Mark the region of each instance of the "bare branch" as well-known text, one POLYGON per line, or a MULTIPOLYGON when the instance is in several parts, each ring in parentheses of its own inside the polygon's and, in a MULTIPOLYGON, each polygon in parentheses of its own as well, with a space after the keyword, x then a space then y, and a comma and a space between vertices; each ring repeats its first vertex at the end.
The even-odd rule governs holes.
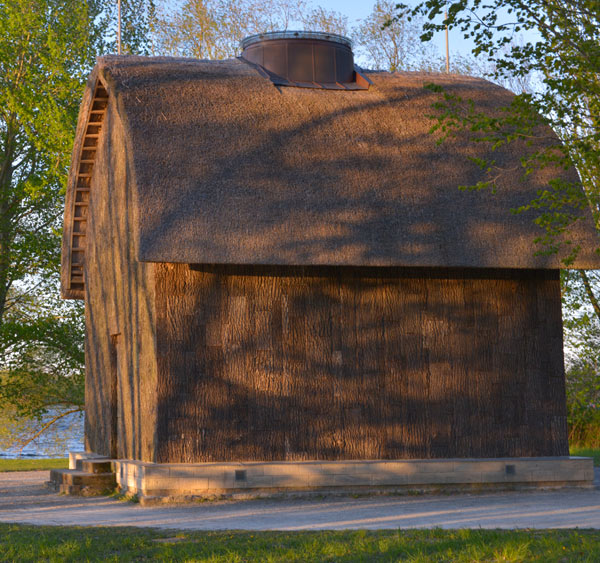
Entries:
POLYGON ((41 429, 32 436, 24 441, 20 443, 20 447, 19 452, 20 452, 29 444, 59 420, 70 414, 84 411, 82 408, 72 409, 73 410, 66 411, 54 417, 49 421, 43 425, 41 429))

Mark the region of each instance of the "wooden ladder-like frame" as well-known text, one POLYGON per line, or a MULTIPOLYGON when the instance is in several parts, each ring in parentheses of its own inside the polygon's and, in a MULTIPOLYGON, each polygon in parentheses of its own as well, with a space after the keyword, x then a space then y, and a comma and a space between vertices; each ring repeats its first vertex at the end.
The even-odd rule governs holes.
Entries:
POLYGON ((87 118, 84 135, 77 165, 77 172, 71 217, 72 218, 70 248, 70 255, 69 288, 71 292, 79 294, 82 299, 85 288, 84 276, 88 209, 92 176, 96 157, 96 153, 105 113, 108 105, 108 94, 103 85, 98 81, 96 85, 87 118))

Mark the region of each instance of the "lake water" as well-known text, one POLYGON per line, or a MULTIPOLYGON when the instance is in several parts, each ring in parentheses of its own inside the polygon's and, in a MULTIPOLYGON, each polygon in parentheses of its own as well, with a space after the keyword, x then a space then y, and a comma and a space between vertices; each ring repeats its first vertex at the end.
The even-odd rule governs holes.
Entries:
MULTIPOLYGON (((20 452, 18 447, 5 449, 0 448, 0 458, 59 458, 68 457, 69 451, 83 451, 84 447, 83 442, 83 413, 73 413, 56 422, 52 429, 43 433, 35 440, 29 444, 20 452)), ((49 416, 53 416, 50 412, 49 416)))

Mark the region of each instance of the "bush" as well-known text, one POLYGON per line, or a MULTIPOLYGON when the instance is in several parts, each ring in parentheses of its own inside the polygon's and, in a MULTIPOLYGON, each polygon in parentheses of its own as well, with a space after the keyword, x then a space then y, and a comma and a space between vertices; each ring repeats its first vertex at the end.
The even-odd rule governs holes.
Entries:
POLYGON ((567 408, 568 413, 569 439, 570 444, 574 446, 592 448, 600 448, 600 376, 594 364, 583 361, 579 361, 571 366, 567 371, 566 378, 567 408))

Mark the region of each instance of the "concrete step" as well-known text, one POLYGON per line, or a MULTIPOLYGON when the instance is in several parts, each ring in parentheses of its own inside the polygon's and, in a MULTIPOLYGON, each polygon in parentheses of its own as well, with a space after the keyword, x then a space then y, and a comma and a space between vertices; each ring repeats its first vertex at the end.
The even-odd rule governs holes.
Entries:
POLYGON ((76 469, 87 473, 100 474, 108 473, 112 473, 112 460, 107 458, 102 459, 87 459, 77 460, 76 465, 76 469))
POLYGON ((69 452, 69 469, 81 469, 77 467, 77 461, 81 460, 96 459, 106 459, 106 456, 96 454, 92 452, 78 451, 69 452))
POLYGON ((50 471, 50 482, 56 491, 66 494, 88 496, 105 494, 116 487, 116 479, 115 474, 111 472, 99 473, 92 473, 79 470, 59 469, 54 469, 50 471))

